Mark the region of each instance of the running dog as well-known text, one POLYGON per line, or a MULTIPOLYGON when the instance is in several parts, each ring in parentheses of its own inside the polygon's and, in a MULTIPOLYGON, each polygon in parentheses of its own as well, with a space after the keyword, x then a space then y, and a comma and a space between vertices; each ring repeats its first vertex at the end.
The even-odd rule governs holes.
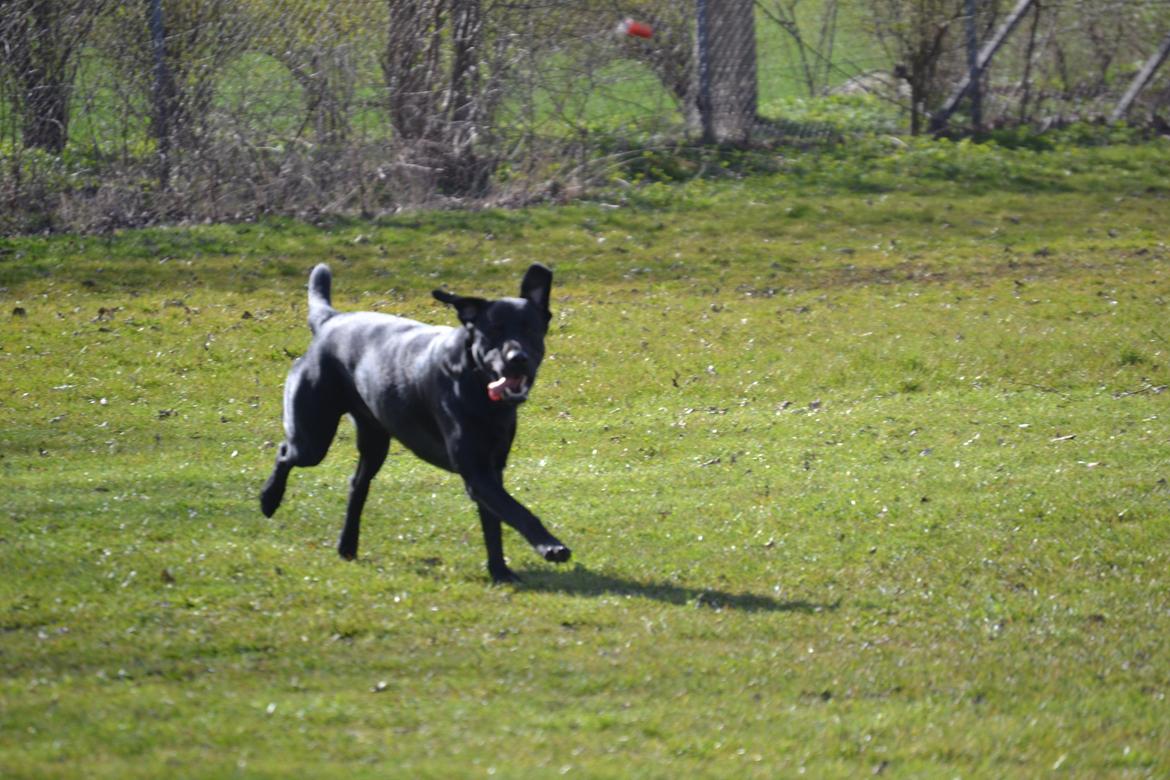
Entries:
POLYGON ((338 553, 348 561, 357 557, 361 515, 371 481, 385 460, 393 438, 427 462, 460 475, 470 498, 477 504, 487 552, 487 569, 494 582, 510 582, 518 579, 505 563, 500 522, 513 526, 548 562, 567 562, 572 552, 546 529, 539 519, 506 491, 502 477, 517 427, 517 407, 527 398, 544 354, 544 340, 551 317, 549 306, 552 272, 540 263, 531 265, 522 279, 519 297, 490 300, 434 290, 434 298, 453 307, 462 327, 428 325, 405 318, 370 312, 340 313, 331 306, 331 270, 322 263, 311 271, 308 286, 308 322, 313 338, 305 355, 293 364, 284 387, 283 416, 285 439, 278 449, 275 466, 259 497, 263 513, 270 518, 280 506, 291 468, 316 466, 324 459, 342 416, 348 414, 355 423, 359 460, 351 484, 338 553))

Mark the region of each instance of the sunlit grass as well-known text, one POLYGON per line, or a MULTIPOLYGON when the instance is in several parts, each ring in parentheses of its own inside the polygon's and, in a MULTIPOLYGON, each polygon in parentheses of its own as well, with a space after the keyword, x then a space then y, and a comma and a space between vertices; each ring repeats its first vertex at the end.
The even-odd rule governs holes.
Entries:
POLYGON ((1144 167, 1085 162, 1060 190, 970 187, 935 177, 892 179, 878 192, 850 189, 846 172, 810 171, 634 190, 562 209, 432 214, 313 228, 290 221, 8 241, 0 254, 0 658, 0 773, 11 777, 306 776, 790 776, 912 776, 1161 775, 1167 773, 1167 496, 1167 248, 1155 146, 1136 148, 1144 167), (446 321, 428 291, 441 283, 467 293, 512 294, 525 265, 539 259, 556 270, 550 352, 523 418, 508 483, 576 553, 565 568, 543 563, 509 531, 506 546, 524 586, 489 586, 477 519, 457 480, 398 450, 376 480, 366 512, 361 560, 347 565, 334 552, 355 450, 346 426, 325 465, 294 473, 282 510, 266 521, 255 502, 280 436, 280 388, 291 358, 305 349, 305 274, 320 259, 333 264, 337 305, 446 321))

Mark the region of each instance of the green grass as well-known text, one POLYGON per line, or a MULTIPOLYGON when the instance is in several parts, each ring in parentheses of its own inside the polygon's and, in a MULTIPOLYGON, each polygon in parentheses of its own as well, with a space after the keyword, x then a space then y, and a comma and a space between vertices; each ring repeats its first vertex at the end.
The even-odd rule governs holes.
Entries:
POLYGON ((1157 776, 1170 772, 1165 696, 1170 689, 1170 632, 1166 300, 1169 295, 1164 145, 1027 152, 949 146, 940 160, 924 147, 892 156, 791 158, 776 175, 617 189, 601 202, 555 209, 437 213, 315 227, 286 222, 6 240, 0 247, 0 770, 5 777, 411 777, 580 775, 590 777, 1157 776), (447 320, 429 289, 510 294, 529 261, 550 262, 557 274, 549 355, 528 406, 508 476, 511 487, 576 553, 565 568, 542 563, 509 531, 505 542, 523 586, 490 587, 476 518, 457 480, 399 451, 374 482, 359 563, 342 563, 333 551, 355 453, 348 428, 323 466, 294 473, 284 507, 268 521, 255 504, 280 434, 280 387, 292 357, 305 349, 304 278, 318 260, 333 264, 336 305, 447 320), (1002 157, 1002 188, 983 178, 980 154, 1002 157))

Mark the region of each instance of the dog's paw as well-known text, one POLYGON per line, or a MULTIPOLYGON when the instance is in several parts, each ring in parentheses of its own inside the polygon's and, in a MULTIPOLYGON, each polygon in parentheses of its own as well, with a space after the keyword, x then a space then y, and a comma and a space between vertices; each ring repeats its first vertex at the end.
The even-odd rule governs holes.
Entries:
POLYGON ((489 571, 493 584, 512 584, 521 583, 522 579, 506 566, 494 567, 489 566, 489 571))
POLYGON ((266 482, 261 491, 259 499, 262 513, 269 518, 273 516, 282 502, 286 484, 282 474, 278 471, 272 474, 266 482))
POLYGON ((558 563, 568 562, 571 556, 571 549, 559 543, 538 545, 536 550, 546 561, 558 563))
POLYGON ((273 495, 272 491, 266 489, 260 496, 260 504, 261 510, 265 517, 270 518, 273 516, 280 505, 282 496, 278 495, 273 495))
POLYGON ((353 561, 357 559, 358 555, 358 544, 359 538, 356 533, 347 533, 343 530, 339 537, 337 547, 337 552, 342 559, 348 561, 353 561))

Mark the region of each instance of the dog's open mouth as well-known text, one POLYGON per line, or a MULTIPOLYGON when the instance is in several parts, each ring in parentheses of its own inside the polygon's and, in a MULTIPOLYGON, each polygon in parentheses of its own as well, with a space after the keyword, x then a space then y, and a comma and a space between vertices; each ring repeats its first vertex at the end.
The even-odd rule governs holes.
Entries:
POLYGON ((487 389, 489 397, 492 401, 501 401, 520 402, 526 400, 530 387, 530 380, 526 375, 512 376, 502 376, 488 385, 487 389))

